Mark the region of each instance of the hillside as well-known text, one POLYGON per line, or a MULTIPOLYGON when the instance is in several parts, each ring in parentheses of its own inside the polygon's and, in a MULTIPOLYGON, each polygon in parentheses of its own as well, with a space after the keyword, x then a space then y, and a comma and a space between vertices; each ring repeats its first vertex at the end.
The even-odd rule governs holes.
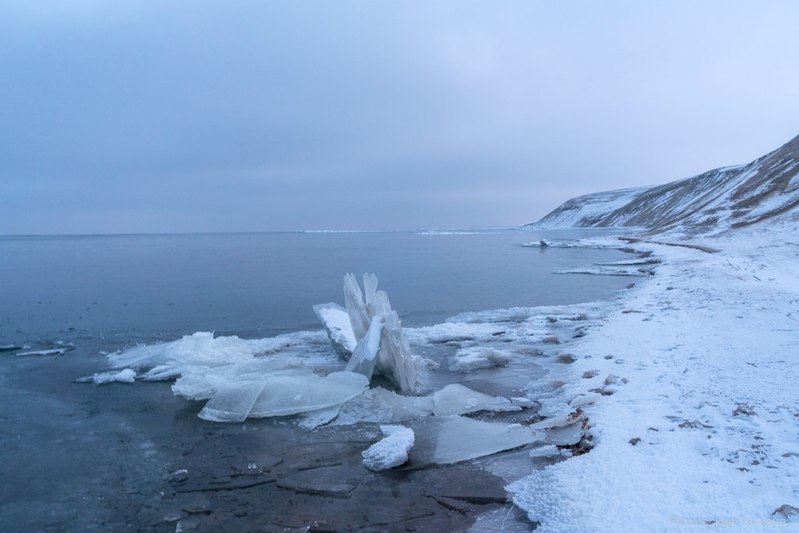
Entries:
POLYGON ((597 193, 571 199, 535 223, 525 226, 530 228, 547 229, 574 227, 637 227, 657 231, 675 230, 688 234, 718 234, 729 229, 757 224, 769 220, 799 217, 796 209, 799 203, 799 135, 778 149, 746 165, 720 168, 689 178, 654 187, 597 193))

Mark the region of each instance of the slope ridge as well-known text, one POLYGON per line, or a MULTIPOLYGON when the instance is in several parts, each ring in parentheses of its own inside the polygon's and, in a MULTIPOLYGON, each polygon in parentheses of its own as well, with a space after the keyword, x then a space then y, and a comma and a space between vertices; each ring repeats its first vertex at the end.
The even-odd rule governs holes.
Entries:
POLYGON ((693 177, 653 187, 596 193, 571 199, 535 223, 527 226, 542 229, 570 227, 641 227, 653 231, 679 231, 689 234, 715 234, 731 229, 760 223, 777 217, 795 220, 799 214, 799 135, 783 146, 745 165, 718 168, 693 177))

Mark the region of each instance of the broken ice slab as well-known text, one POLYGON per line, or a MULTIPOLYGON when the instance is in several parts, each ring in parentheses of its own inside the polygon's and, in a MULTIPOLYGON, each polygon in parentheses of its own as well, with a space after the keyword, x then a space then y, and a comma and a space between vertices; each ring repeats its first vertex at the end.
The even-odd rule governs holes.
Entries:
POLYGON ((364 336, 360 339, 347 364, 346 371, 355 372, 363 375, 370 380, 374 372, 377 361, 378 353, 381 348, 381 340, 384 322, 384 318, 381 314, 372 318, 369 328, 364 336))
POLYGON ((385 437, 365 450, 362 454, 364 467, 374 471, 381 471, 397 467, 407 462, 409 452, 414 445, 415 439, 414 433, 412 429, 403 426, 393 425, 383 425, 379 428, 384 433, 385 437))
POLYGON ((133 369, 124 369, 119 371, 112 371, 92 374, 93 375, 77 379, 76 382, 81 383, 107 384, 116 382, 123 383, 135 383, 136 373, 133 369))
POLYGON ((508 398, 490 396, 473 390, 459 384, 450 384, 433 394, 434 408, 434 415, 439 416, 465 414, 480 411, 520 411, 521 407, 514 405, 508 398))
POLYGON ((416 436, 416 442, 410 454, 410 459, 415 465, 450 464, 490 455, 540 441, 543 434, 531 430, 527 427, 516 424, 509 424, 486 422, 458 416, 448 416, 444 417, 428 417, 411 424, 416 436))
POLYGON ((408 393, 415 391, 417 383, 417 369, 406 340, 404 338, 400 321, 396 311, 391 311, 387 315, 383 315, 384 321, 377 361, 377 368, 381 373, 390 377, 401 392, 408 393))
POLYGON ((175 395, 181 396, 189 400, 206 400, 211 398, 215 391, 214 385, 211 384, 206 375, 202 374, 196 374, 192 373, 183 375, 177 379, 172 386, 172 390, 175 395))
POLYGON ((377 387, 366 391, 360 396, 342 406, 341 412, 335 423, 337 425, 350 425, 362 422, 385 423, 393 423, 416 419, 431 415, 433 411, 433 400, 432 396, 421 397, 400 395, 392 391, 387 390, 381 387, 377 387))
POLYGON ((313 305, 313 309, 316 315, 324 325, 326 332, 335 350, 340 357, 345 360, 349 359, 356 347, 357 341, 351 325, 349 316, 346 309, 335 303, 313 305))
POLYGON ((215 392, 198 416, 203 419, 216 422, 241 422, 247 418, 256 400, 263 390, 265 385, 264 381, 248 382, 221 382, 213 380, 211 382, 214 386, 215 392))
POLYGON ((323 377, 311 373, 303 374, 290 374, 264 377, 263 382, 265 386, 249 412, 249 416, 255 418, 292 415, 322 409, 339 405, 359 395, 368 385, 368 379, 363 375, 351 372, 343 371, 329 374, 323 377))

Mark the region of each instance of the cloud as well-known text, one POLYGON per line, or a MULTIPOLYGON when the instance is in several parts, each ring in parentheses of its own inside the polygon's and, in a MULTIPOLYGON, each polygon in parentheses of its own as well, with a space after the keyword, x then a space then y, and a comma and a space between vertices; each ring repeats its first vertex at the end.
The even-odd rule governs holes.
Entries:
POLYGON ((726 164, 748 161, 794 136, 799 117, 792 90, 799 80, 793 55, 799 40, 791 25, 799 10, 792 2, 750 6, 713 2, 668 4, 511 2, 494 5, 482 2, 391 3, 107 2, 6 2, 0 11, 0 104, 0 233, 40 232, 264 230, 321 227, 411 228, 433 226, 522 224, 538 217, 573 194, 667 181, 726 164), (36 217, 24 216, 32 204, 48 208, 36 217))

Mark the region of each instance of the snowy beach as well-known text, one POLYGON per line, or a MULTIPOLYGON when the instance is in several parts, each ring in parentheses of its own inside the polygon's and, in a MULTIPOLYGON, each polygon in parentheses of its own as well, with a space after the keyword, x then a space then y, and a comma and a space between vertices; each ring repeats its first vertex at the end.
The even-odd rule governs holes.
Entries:
POLYGON ((625 292, 619 306, 602 325, 572 346, 571 378, 565 387, 566 397, 584 397, 582 408, 589 421, 594 447, 589 453, 551 465, 509 486, 516 504, 525 509, 543 532, 612 531, 778 531, 799 530, 799 403, 796 393, 799 341, 799 245, 790 223, 768 229, 741 230, 727 236, 694 242, 721 250, 714 254, 691 248, 636 242, 636 250, 650 252, 662 261, 652 278, 638 281, 633 289, 625 292), (605 386, 605 396, 592 393, 605 386))

